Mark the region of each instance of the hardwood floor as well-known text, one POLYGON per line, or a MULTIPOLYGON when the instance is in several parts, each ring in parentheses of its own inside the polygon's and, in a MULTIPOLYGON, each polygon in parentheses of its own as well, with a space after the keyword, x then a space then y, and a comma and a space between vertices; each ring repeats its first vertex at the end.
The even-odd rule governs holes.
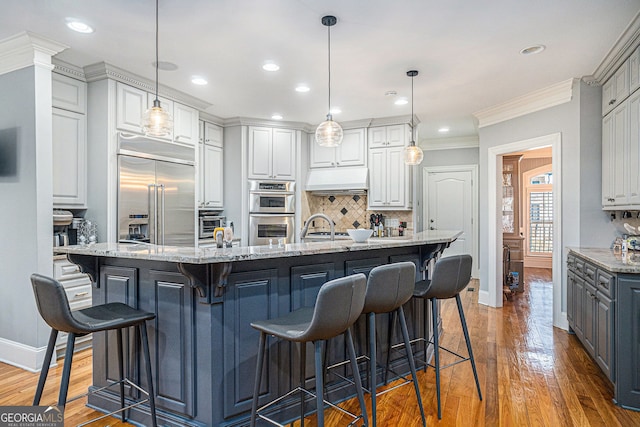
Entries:
MULTIPOLYGON (((525 268, 526 291, 506 301, 503 309, 494 309, 477 304, 478 283, 474 282, 470 285, 475 291, 463 291, 462 297, 484 399, 478 400, 470 364, 463 363, 442 371, 441 378, 442 404, 442 421, 437 419, 435 378, 434 369, 418 373, 428 426, 640 426, 640 413, 623 409, 612 403, 613 390, 611 385, 574 336, 552 327, 552 290, 550 270, 525 268)), ((421 426, 420 417, 412 386, 405 386, 378 397, 378 426, 421 426)), ((0 362, 0 405, 30 405, 38 376, 0 362)), ((443 302, 442 316, 444 324, 443 345, 464 355, 466 350, 454 299, 443 302)), ((91 353, 89 349, 75 355, 69 396, 80 394, 91 383, 91 353)), ((99 414, 84 406, 85 398, 67 405, 65 425, 76 425, 99 414)), ((50 404, 56 401, 61 371, 60 363, 50 374, 41 404, 50 404)), ((326 410, 327 426, 346 425, 350 420, 333 410, 326 410)), ((96 422, 93 426, 119 426, 130 425, 112 418, 96 422)), ((359 407, 354 399, 340 405, 357 412, 359 407)), ((315 417, 309 417, 305 426, 315 426, 315 417)), ((443 352, 442 365, 452 360, 443 352)))

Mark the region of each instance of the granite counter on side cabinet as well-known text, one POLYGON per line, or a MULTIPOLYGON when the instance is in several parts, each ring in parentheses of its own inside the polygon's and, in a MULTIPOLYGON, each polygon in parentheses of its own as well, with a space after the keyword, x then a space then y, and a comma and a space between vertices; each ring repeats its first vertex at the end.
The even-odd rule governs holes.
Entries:
MULTIPOLYGON (((368 239, 367 244, 344 241, 299 243, 283 245, 223 248, 196 248, 161 246, 142 244, 101 244, 57 248, 93 278, 93 304, 118 301, 156 314, 156 318, 148 324, 159 424, 172 426, 238 426, 247 424, 250 411, 259 334, 249 325, 254 320, 277 317, 294 309, 313 305, 320 286, 328 280, 360 272, 367 273, 376 266, 399 261, 413 261, 417 267, 416 279, 421 278, 423 262, 450 245, 462 232, 437 230, 418 233, 410 237, 368 239)), ((292 369, 297 353, 296 346, 270 340, 261 400, 266 401, 289 390, 291 384, 299 384, 298 369, 292 369)), ((117 376, 116 354, 107 350, 114 346, 111 334, 97 334, 93 343, 93 388, 99 388, 117 376)), ((424 337, 423 304, 407 304, 406 313, 412 337, 424 337)), ((354 394, 353 386, 334 375, 328 375, 327 392, 332 400, 344 399, 354 394)), ((89 405, 110 412, 120 404, 116 393, 101 391, 90 397, 89 405)), ((132 347, 126 352, 128 372, 139 377, 144 386, 144 375, 138 375, 142 366, 132 347)), ((344 347, 337 341, 329 350, 328 363, 344 360, 344 347)), ((382 351, 386 350, 387 321, 380 321, 378 331, 382 351)), ((356 343, 366 343, 365 323, 359 321, 355 328, 356 343)), ((148 412, 132 410, 131 420, 141 423, 148 423, 148 412)), ((400 357, 392 366, 395 372, 409 372, 400 357)), ((296 416, 298 411, 284 405, 282 419, 296 416)), ((307 373, 311 373, 313 351, 309 353, 307 373)))
POLYGON ((622 253, 600 248, 568 248, 567 263, 567 316, 570 328, 576 335, 587 351, 614 385, 614 400, 619 405, 631 409, 640 410, 640 253, 628 252, 622 253))

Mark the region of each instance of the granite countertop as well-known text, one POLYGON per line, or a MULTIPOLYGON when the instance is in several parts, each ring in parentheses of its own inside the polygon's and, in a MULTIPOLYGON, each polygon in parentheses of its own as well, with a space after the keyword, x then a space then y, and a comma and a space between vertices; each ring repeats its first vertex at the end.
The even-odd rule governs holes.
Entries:
POLYGON ((456 230, 430 230, 405 237, 371 238, 366 243, 356 243, 350 240, 340 240, 324 242, 292 243, 279 247, 275 245, 235 247, 230 248, 159 246, 160 245, 121 243, 99 243, 83 246, 79 245, 59 247, 55 248, 55 253, 149 260, 196 264, 202 264, 265 259, 320 254, 326 254, 352 251, 356 251, 452 242, 463 232, 456 230))
POLYGON ((572 247, 568 247, 569 251, 586 259, 594 264, 611 272, 618 273, 640 274, 640 252, 628 251, 625 256, 620 252, 616 252, 607 248, 594 248, 572 247))

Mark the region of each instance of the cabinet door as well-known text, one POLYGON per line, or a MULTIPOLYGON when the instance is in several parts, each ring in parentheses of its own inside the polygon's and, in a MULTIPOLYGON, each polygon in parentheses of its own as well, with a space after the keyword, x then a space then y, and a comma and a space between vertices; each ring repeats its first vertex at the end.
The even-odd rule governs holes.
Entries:
POLYGON ((597 311, 596 315, 597 321, 597 329, 596 334, 597 338, 595 355, 597 363, 609 379, 613 381, 613 373, 612 369, 613 355, 614 313, 612 300, 598 292, 597 303, 597 311))
POLYGON ((142 134, 142 118, 147 106, 147 93, 139 89, 117 82, 116 87, 116 100, 117 104, 116 125, 117 129, 124 131, 138 134, 142 134))
POLYGON ((583 296, 584 300, 583 304, 584 314, 584 336, 583 343, 588 352, 592 357, 595 356, 597 321, 597 311, 596 288, 585 282, 584 294, 583 296))
MULTIPOLYGON (((631 96, 628 103, 629 107, 629 120, 628 151, 627 156, 628 166, 627 173, 629 181, 628 186, 628 204, 640 205, 640 115, 640 91, 631 96)), ((636 52, 640 52, 640 49, 636 52)))
MULTIPOLYGON (((174 141, 174 134, 176 127, 176 115, 174 111, 174 103, 172 100, 159 96, 158 99, 160 101, 161 107, 171 115, 174 125, 171 132, 164 136, 155 138, 163 139, 169 141, 174 141)), ((146 108, 152 108, 153 104, 156 97, 155 94, 149 93, 147 96, 147 104, 146 108)))
POLYGON ((288 180, 295 180, 296 133, 294 130, 273 128, 272 159, 272 178, 288 180))
MULTIPOLYGON (((223 341, 221 351, 223 355, 223 392, 220 397, 223 401, 223 410, 225 418, 249 411, 251 407, 254 383, 257 351, 260 333, 250 326, 251 322, 279 317, 277 269, 269 269, 242 273, 231 273, 228 278, 226 290, 224 294, 223 341)), ((268 336, 266 350, 267 354, 264 366, 259 398, 261 405, 275 398, 278 393, 278 351, 279 341, 268 336)), ((288 373, 290 360, 287 356, 279 368, 288 373)))
POLYGON ((222 148, 223 146, 223 130, 220 126, 210 123, 204 121, 204 144, 216 146, 222 148))
POLYGON ((574 331, 579 339, 583 342, 584 336, 584 328, 585 320, 584 316, 585 290, 585 283, 583 279, 575 275, 574 309, 574 331))
POLYGON ((195 109, 178 103, 174 103, 174 141, 177 142, 194 146, 198 139, 198 111, 195 109))
POLYGON ((272 148, 272 132, 271 128, 259 127, 249 127, 249 135, 248 139, 249 145, 249 163, 248 167, 249 173, 249 178, 258 179, 272 178, 272 148))
POLYGON ((615 141, 613 133, 613 114, 610 114, 604 117, 602 125, 602 206, 613 206, 615 201, 613 187, 614 178, 613 176, 615 169, 612 163, 614 159, 614 143, 615 141))
POLYGON ((602 94, 602 107, 603 115, 607 114, 610 111, 620 105, 629 94, 629 61, 626 61, 607 82, 603 85, 602 94))
POLYGON ((332 147, 324 147, 317 144, 313 135, 310 135, 309 140, 309 157, 310 155, 309 164, 309 168, 316 168, 331 167, 335 166, 336 158, 336 148, 332 147))
POLYGON ((575 273, 569 270, 567 273, 567 317, 568 323, 570 328, 575 329, 574 317, 575 315, 575 279, 575 273))
POLYGON ((86 115, 55 108, 52 111, 52 137, 53 201, 54 205, 70 205, 80 207, 86 205, 86 115))
POLYGON ((54 73, 52 73, 52 107, 58 108, 83 114, 86 114, 86 83, 69 77, 54 73))
POLYGON ((395 125, 391 126, 387 126, 386 129, 387 146, 396 146, 394 147, 404 146, 406 141, 405 132, 405 125, 395 125))
POLYGON ((404 207, 405 203, 405 194, 406 168, 403 155, 404 148, 402 147, 387 148, 387 168, 386 181, 387 189, 386 206, 400 207, 404 207))
POLYGON ((387 151, 383 148, 369 149, 369 184, 368 201, 369 207, 384 207, 387 199, 387 187, 386 183, 387 179, 387 151))
POLYGON ((627 176, 629 172, 627 160, 627 154, 629 137, 628 116, 628 103, 624 103, 612 111, 613 119, 613 140, 611 145, 614 150, 610 153, 612 157, 610 163, 614 169, 612 174, 613 182, 612 189, 613 191, 614 205, 627 204, 627 176))
POLYGON ((366 138, 366 134, 364 129, 351 129, 344 131, 343 142, 335 149, 336 155, 336 166, 365 166, 366 138))
POLYGON ((634 52, 629 59, 629 93, 633 93, 636 89, 640 88, 640 46, 634 52))
POLYGON ((223 149, 216 146, 211 146, 204 144, 204 202, 205 207, 223 207, 223 149))
POLYGON ((198 181, 198 200, 197 202, 198 206, 204 206, 206 201, 205 196, 205 172, 206 168, 205 161, 205 143, 199 143, 198 146, 198 181))
POLYGON ((369 148, 374 148, 385 147, 387 144, 387 138, 386 127, 374 127, 369 129, 369 148))

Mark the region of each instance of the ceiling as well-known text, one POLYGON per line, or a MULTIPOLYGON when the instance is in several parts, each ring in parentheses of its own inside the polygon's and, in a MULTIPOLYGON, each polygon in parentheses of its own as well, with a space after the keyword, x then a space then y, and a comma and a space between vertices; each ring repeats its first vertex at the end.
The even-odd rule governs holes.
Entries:
MULTIPOLYGON (((316 124, 323 121, 328 109, 327 30, 321 23, 321 17, 333 13, 339 21, 331 30, 331 104, 343 110, 333 118, 340 121, 411 114, 411 103, 398 107, 388 90, 411 99, 411 80, 405 72, 413 68, 420 72, 414 79, 414 111, 421 121, 420 140, 444 136, 436 131, 443 125, 452 129, 444 137, 476 135, 477 131, 473 112, 574 77, 590 76, 640 9, 640 0, 544 0, 528 1, 496 0, 480 2, 472 0, 325 0, 159 0, 159 59, 179 65, 177 71, 160 71, 159 82, 211 103, 206 112, 225 118, 240 116, 269 119, 278 112, 287 120, 316 124), (536 55, 520 55, 519 50, 538 43, 546 46, 546 50, 536 55), (279 72, 266 72, 260 67, 269 60, 280 64, 279 72), (196 86, 190 82, 194 74, 208 79, 207 86, 196 86), (312 89, 305 94, 294 91, 297 83, 305 83, 312 89)), ((80 67, 104 61, 153 80, 155 5, 154 0, 3 0, 0 18, 0 40, 26 30, 70 46, 57 57, 80 67), (80 18, 96 30, 91 35, 72 32, 65 25, 65 18, 80 18)))

